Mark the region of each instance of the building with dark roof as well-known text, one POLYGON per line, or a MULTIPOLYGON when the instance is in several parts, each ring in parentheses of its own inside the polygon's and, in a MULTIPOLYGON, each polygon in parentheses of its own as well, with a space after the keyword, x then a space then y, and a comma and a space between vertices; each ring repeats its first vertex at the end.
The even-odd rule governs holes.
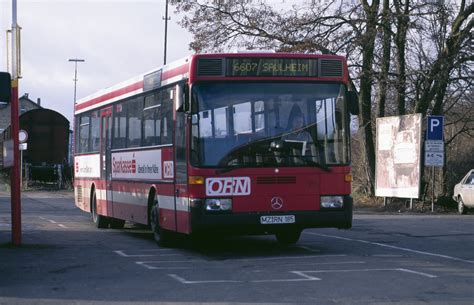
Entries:
MULTIPOLYGON (((29 98, 29 94, 25 93, 24 95, 19 98, 19 115, 20 115, 30 110, 37 109, 41 109, 41 101, 38 97, 37 102, 35 102, 29 98)), ((6 106, 0 108, 0 136, 6 128, 10 125, 11 105, 7 104, 6 106)))

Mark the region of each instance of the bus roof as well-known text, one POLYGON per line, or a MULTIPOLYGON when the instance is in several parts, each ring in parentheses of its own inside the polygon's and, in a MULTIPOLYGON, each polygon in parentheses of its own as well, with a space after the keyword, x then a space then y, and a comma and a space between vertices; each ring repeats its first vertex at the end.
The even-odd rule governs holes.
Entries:
MULTIPOLYGON (((196 70, 198 59, 203 58, 273 58, 284 59, 295 58, 306 59, 310 58, 315 59, 321 59, 336 60, 343 63, 342 69, 347 71, 347 66, 344 57, 335 55, 321 54, 285 53, 255 52, 243 52, 239 53, 221 53, 197 54, 189 56, 173 62, 167 65, 154 69, 130 79, 99 91, 76 101, 75 108, 75 115, 104 106, 125 98, 133 96, 154 88, 168 85, 191 77, 189 71, 196 70), (159 82, 157 86, 155 82, 159 82)), ((201 79, 216 79, 224 75, 215 75, 208 77, 201 77, 201 79)), ((342 73, 340 79, 347 79, 347 73, 342 73)), ((252 79, 247 76, 245 78, 239 77, 234 77, 234 79, 252 79)), ((329 76, 328 80, 336 80, 329 76)))

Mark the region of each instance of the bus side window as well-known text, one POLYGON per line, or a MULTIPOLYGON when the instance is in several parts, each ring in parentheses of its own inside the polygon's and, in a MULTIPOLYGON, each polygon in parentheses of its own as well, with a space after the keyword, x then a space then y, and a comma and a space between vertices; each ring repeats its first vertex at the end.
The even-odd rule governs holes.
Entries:
POLYGON ((150 146, 162 144, 160 139, 161 133, 161 108, 160 93, 154 93, 149 95, 145 96, 145 102, 143 114, 143 146, 150 146))
POLYGON ((161 131, 161 144, 171 144, 172 142, 173 115, 173 101, 172 94, 173 88, 168 88, 163 92, 161 119, 162 126, 161 131))
POLYGON ((78 143, 77 152, 80 153, 84 153, 89 151, 89 143, 90 119, 89 114, 82 114, 79 120, 79 130, 78 143))
POLYGON ((128 111, 127 112, 127 147, 137 147, 141 146, 142 130, 141 125, 143 109, 143 99, 140 97, 127 102, 128 111))
POLYGON ((122 103, 123 104, 119 104, 114 107, 114 132, 113 145, 113 149, 118 149, 125 148, 126 146, 126 117, 127 113, 126 110, 126 106, 122 103))
POLYGON ((100 118, 97 110, 91 113, 90 124, 91 128, 90 137, 90 147, 89 151, 94 152, 98 152, 100 148, 100 140, 101 142, 100 135, 100 118))

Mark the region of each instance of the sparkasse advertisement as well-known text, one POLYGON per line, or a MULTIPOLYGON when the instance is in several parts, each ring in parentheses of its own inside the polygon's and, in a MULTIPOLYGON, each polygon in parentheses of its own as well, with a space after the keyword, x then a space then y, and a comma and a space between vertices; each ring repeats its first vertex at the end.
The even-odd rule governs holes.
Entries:
POLYGON ((162 157, 161 150, 149 150, 147 151, 122 152, 112 153, 112 179, 162 179, 162 157))

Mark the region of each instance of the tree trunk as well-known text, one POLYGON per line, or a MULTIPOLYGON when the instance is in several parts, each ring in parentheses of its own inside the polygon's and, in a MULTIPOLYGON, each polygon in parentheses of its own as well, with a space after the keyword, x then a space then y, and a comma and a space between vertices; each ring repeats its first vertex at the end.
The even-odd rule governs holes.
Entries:
POLYGON ((397 15, 397 32, 395 36, 395 43, 397 51, 396 68, 398 76, 397 87, 396 102, 399 116, 406 114, 406 103, 405 99, 406 91, 406 62, 405 58, 406 42, 406 38, 408 29, 409 15, 409 0, 406 0, 404 4, 401 0, 394 0, 394 3, 397 15), (403 5, 403 12, 401 7, 403 5))
POLYGON ((366 165, 366 169, 368 192, 372 197, 375 193, 375 148, 372 129, 372 105, 371 98, 373 70, 372 68, 376 34, 377 34, 377 18, 378 14, 379 0, 374 0, 372 5, 368 5, 367 0, 362 0, 364 10, 367 16, 367 24, 366 31, 362 40, 362 68, 360 80, 359 105, 360 111, 360 127, 363 131, 364 160, 366 165))
POLYGON ((388 84, 388 76, 390 65, 391 45, 390 8, 390 4, 389 0, 384 0, 383 3, 382 27, 383 33, 383 55, 381 63, 381 72, 379 84, 379 90, 377 106, 377 117, 385 117, 385 108, 387 92, 388 84))

